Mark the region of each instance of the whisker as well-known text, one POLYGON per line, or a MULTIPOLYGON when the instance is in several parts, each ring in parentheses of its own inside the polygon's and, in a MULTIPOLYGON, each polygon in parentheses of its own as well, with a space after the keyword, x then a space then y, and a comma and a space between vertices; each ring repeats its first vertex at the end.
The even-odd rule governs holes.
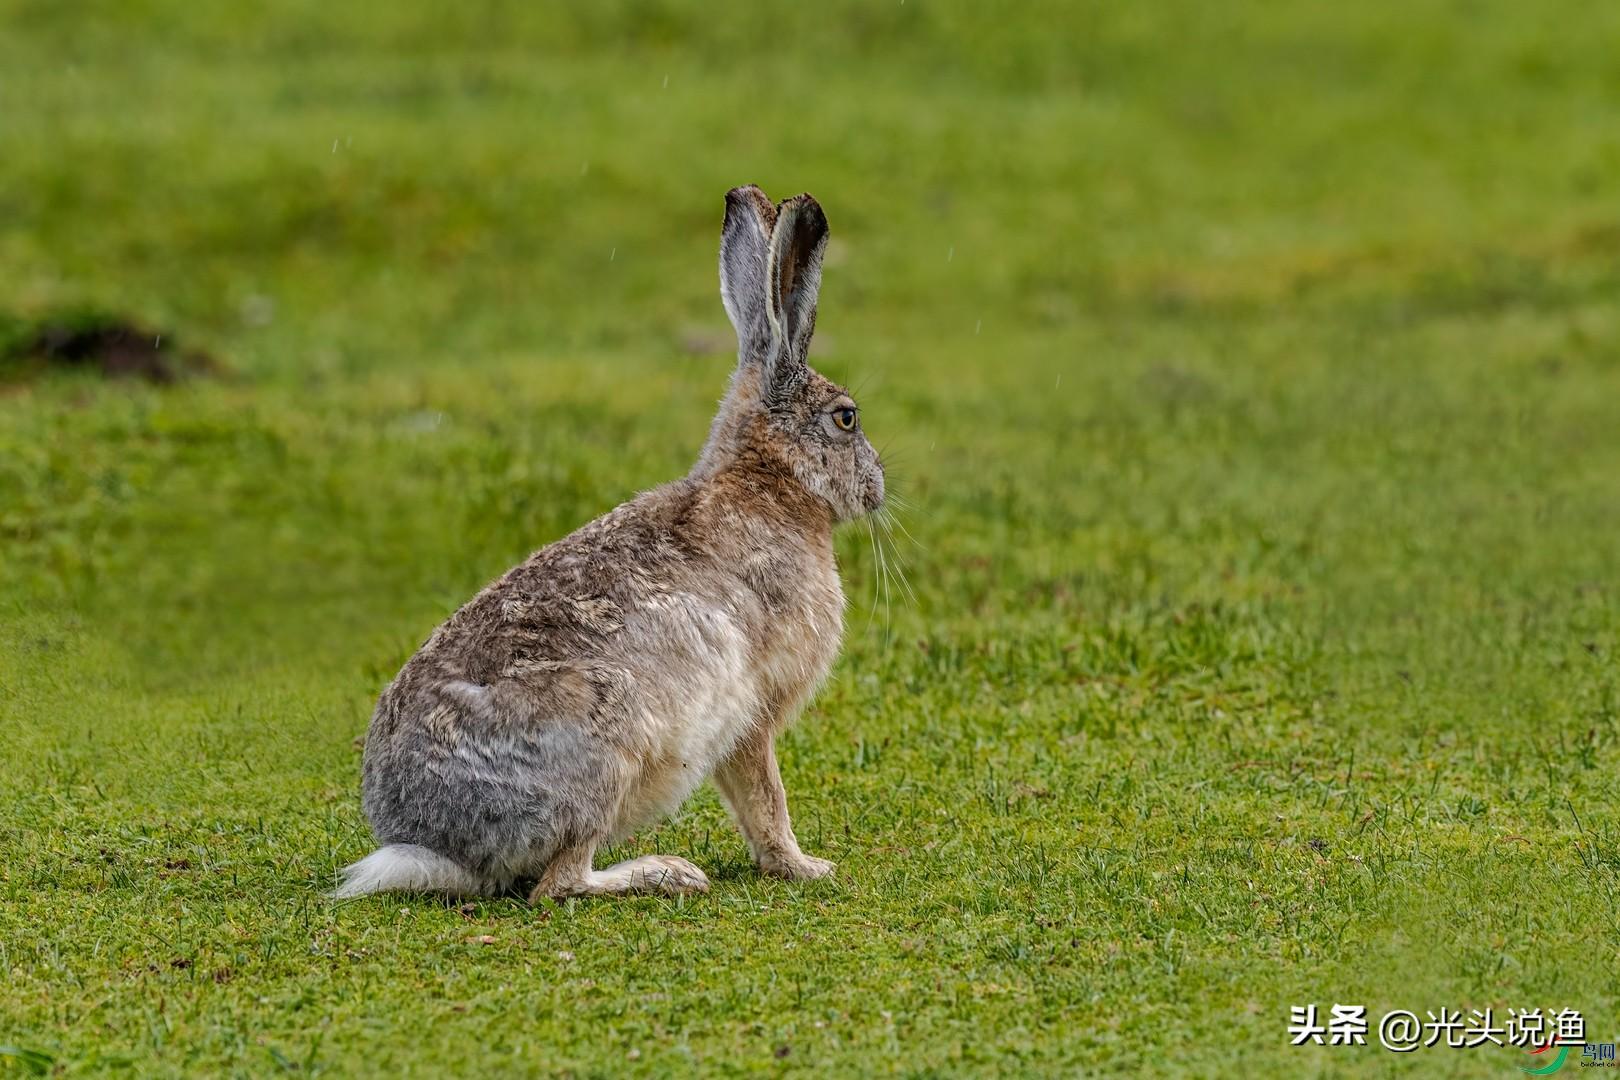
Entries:
POLYGON ((866 524, 873 555, 872 565, 873 579, 872 595, 869 607, 869 617, 865 630, 869 631, 876 614, 877 606, 877 600, 878 578, 877 574, 878 566, 876 535, 869 517, 866 524))
POLYGON ((912 510, 916 507, 904 496, 896 492, 886 492, 885 497, 885 503, 891 503, 902 510, 912 510))
POLYGON ((890 557, 894 564, 896 578, 903 592, 913 607, 918 605, 916 594, 910 585, 906 573, 906 565, 897 548, 893 543, 892 524, 893 520, 892 515, 885 511, 879 518, 881 524, 890 541, 890 557))
POLYGON ((886 442, 880 445, 876 444, 872 445, 879 457, 884 463, 886 467, 892 467, 898 464, 904 464, 909 458, 906 449, 893 449, 890 443, 886 442))
POLYGON ((889 581, 889 572, 883 546, 875 530, 873 536, 877 551, 883 588, 883 592, 885 619, 884 627, 886 641, 892 628, 892 614, 889 581))
POLYGON ((892 534, 892 530, 897 528, 908 541, 919 550, 925 550, 925 546, 913 536, 900 518, 885 506, 884 513, 892 534))
POLYGON ((899 545, 895 538, 896 532, 918 551, 926 551, 926 546, 915 537, 895 510, 896 506, 900 509, 909 512, 914 512, 904 500, 895 496, 886 496, 885 504, 876 513, 891 541, 891 553, 899 561, 899 545), (888 505, 891 501, 895 502, 895 506, 888 505))

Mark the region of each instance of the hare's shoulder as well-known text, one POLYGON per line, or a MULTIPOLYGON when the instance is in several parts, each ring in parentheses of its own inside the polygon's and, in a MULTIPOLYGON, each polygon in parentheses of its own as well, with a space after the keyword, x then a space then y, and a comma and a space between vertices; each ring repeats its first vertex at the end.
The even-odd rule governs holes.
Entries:
POLYGON ((475 595, 434 632, 414 660, 461 678, 488 679, 516 662, 537 657, 584 658, 596 653, 622 629, 625 612, 664 588, 690 558, 672 527, 680 511, 680 492, 658 488, 624 504, 537 551, 475 595))

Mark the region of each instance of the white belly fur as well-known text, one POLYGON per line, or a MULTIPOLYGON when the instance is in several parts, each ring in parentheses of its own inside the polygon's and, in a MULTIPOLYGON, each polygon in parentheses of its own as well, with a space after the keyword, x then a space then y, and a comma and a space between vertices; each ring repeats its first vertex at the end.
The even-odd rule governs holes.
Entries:
POLYGON ((631 764, 634 779, 615 819, 616 838, 677 810, 757 722, 785 722, 801 707, 830 669, 842 632, 843 595, 831 560, 810 575, 809 599, 787 619, 770 625, 765 642, 751 640, 743 623, 724 605, 692 593, 669 593, 650 601, 642 613, 649 622, 641 630, 657 634, 661 655, 658 685, 637 686, 632 694, 643 755, 631 764))
POLYGON ((752 673, 749 640, 744 630, 728 612, 707 600, 686 593, 660 597, 650 607, 657 613, 660 630, 671 637, 677 663, 665 665, 660 685, 637 686, 633 695, 645 756, 635 763, 636 775, 615 819, 615 838, 674 812, 728 754, 759 715, 760 688, 752 673))

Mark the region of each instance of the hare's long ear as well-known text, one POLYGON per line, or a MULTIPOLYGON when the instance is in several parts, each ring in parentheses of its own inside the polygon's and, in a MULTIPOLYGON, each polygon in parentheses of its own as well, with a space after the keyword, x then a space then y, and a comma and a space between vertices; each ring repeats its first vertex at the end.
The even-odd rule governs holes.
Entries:
POLYGON ((779 388, 784 381, 791 382, 804 368, 815 321, 822 266, 829 233, 827 221, 817 201, 807 193, 785 200, 777 209, 768 262, 768 314, 775 362, 768 371, 770 385, 779 388))
POLYGON ((763 360, 769 348, 769 320, 767 298, 767 267, 772 229, 776 219, 776 207, 757 186, 747 185, 728 191, 720 248, 719 267, 722 302, 738 335, 740 361, 763 360))

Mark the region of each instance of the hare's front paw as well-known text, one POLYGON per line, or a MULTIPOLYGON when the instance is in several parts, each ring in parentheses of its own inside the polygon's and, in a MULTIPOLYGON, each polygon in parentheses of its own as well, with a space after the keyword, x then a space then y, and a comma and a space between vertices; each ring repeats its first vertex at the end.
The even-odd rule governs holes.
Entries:
POLYGON ((788 880, 810 880, 828 877, 834 872, 836 864, 830 861, 795 852, 795 853, 772 856, 761 860, 760 868, 766 874, 788 880))

